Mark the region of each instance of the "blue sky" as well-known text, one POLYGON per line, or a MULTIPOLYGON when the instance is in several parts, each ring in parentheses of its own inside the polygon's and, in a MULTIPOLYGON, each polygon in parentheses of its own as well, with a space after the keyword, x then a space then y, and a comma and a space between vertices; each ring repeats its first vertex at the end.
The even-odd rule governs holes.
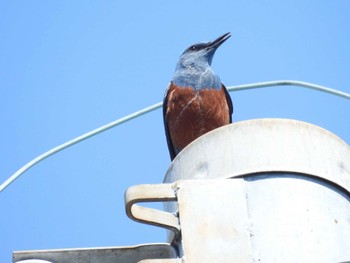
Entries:
MULTIPOLYGON (((335 1, 109 1, 13 1, 2 0, 0 4, 0 118, 1 122, 0 175, 1 183, 23 165, 40 154, 66 141, 114 120, 162 100, 180 54, 190 44, 204 40, 212 40, 226 32, 232 32, 232 37, 216 51, 212 66, 226 86, 282 79, 293 79, 322 85, 350 93, 350 2, 345 0, 335 1)), ((161 109, 106 132, 55 155, 29 170, 0 194, 0 262, 10 262, 12 250, 24 250, 132 245, 166 241, 164 230, 130 221, 124 213, 124 191, 130 186, 148 183, 152 184, 161 183, 170 162, 164 134, 161 109)), ((350 104, 348 100, 315 91, 294 87, 274 87, 255 90, 232 92, 235 122, 257 118, 290 118, 312 123, 329 130, 350 144, 350 104)))

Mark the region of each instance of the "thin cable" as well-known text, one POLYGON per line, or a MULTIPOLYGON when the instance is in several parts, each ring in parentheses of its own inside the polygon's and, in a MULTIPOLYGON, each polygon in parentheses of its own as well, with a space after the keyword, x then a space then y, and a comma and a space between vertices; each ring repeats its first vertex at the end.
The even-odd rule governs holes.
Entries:
POLYGON ((158 102, 160 103, 155 104, 126 116, 96 129, 77 137, 58 146, 40 155, 22 167, 6 180, 0 187, 0 192, 3 190, 14 181, 22 174, 33 166, 37 164, 45 159, 50 156, 63 150, 80 142, 98 134, 128 121, 138 117, 154 110, 162 106, 162 102, 158 102))
MULTIPOLYGON (((56 147, 40 155, 23 166, 7 179, 4 183, 0 185, 0 192, 2 191, 18 178, 22 174, 35 165, 47 158, 63 150, 80 142, 105 131, 112 128, 157 109, 163 106, 161 101, 155 104, 141 110, 133 113, 124 117, 93 130, 75 138, 56 147)), ((291 85, 304 87, 324 92, 345 98, 350 100, 350 94, 333 89, 305 82, 289 80, 279 80, 277 81, 272 81, 241 85, 235 86, 231 86, 227 88, 230 91, 236 91, 259 88, 275 86, 291 85)))
POLYGON ((276 81, 272 81, 264 82, 249 84, 234 86, 227 87, 228 91, 237 91, 251 89, 252 89, 275 86, 281 86, 290 85, 303 87, 312 89, 328 93, 334 95, 342 97, 348 99, 350 99, 350 94, 340 91, 326 87, 310 83, 300 81, 288 80, 278 80, 276 81))

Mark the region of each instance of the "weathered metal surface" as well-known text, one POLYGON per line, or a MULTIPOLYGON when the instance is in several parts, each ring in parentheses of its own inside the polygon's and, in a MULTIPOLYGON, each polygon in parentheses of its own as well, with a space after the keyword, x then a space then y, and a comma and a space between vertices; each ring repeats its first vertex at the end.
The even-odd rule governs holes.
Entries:
POLYGON ((178 181, 176 184, 178 188, 177 196, 178 196, 179 215, 181 220, 182 236, 181 244, 179 245, 181 256, 188 262, 218 262, 222 263, 229 262, 241 262, 239 263, 251 262, 251 255, 249 230, 249 221, 246 204, 245 188, 243 180, 226 180, 200 180, 178 181))
POLYGON ((114 262, 123 263, 135 263, 145 259, 158 259, 175 258, 176 254, 173 248, 168 244, 149 244, 145 245, 125 247, 112 247, 102 248, 68 249, 51 250, 29 251, 18 251, 13 253, 13 262, 19 262, 30 259, 45 260, 54 263, 116 263, 114 262))
POLYGON ((175 182, 178 188, 177 194, 182 231, 182 255, 187 262, 328 262, 338 262, 350 260, 350 201, 349 196, 340 193, 330 184, 304 176, 288 174, 256 175, 247 179, 211 180, 192 180, 175 182))
POLYGON ((350 196, 329 182, 304 175, 287 173, 275 173, 273 174, 263 174, 241 179, 245 181, 246 203, 249 222, 250 241, 253 258, 253 262, 337 262, 350 261, 350 196))

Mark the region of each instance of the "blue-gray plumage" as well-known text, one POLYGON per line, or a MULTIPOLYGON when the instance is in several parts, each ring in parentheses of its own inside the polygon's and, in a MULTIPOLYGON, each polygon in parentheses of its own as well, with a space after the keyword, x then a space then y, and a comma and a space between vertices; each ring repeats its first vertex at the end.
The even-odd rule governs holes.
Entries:
POLYGON ((228 33, 211 42, 201 43, 193 45, 186 49, 181 55, 177 64, 173 78, 167 90, 163 103, 163 116, 166 135, 169 151, 172 161, 178 153, 192 141, 209 131, 232 122, 232 116, 233 108, 231 99, 225 87, 221 82, 219 77, 212 71, 211 64, 216 49, 232 35, 228 33))

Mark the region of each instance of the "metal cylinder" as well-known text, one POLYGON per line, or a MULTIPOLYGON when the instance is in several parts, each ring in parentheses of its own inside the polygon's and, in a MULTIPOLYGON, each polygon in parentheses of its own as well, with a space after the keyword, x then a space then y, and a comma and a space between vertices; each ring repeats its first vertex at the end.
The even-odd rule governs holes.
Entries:
MULTIPOLYGON (((204 220, 220 226, 220 219, 227 224, 229 211, 216 214, 217 209, 209 206, 220 206, 220 200, 213 201, 217 195, 226 202, 237 203, 237 212, 241 214, 241 221, 234 230, 235 233, 243 233, 247 251, 240 251, 246 255, 247 262, 341 262, 350 261, 350 147, 335 135, 317 126, 295 120, 277 119, 260 119, 236 123, 215 130, 199 138, 183 150, 171 164, 164 179, 164 183, 172 183, 181 180, 198 180, 217 179, 216 187, 211 190, 210 185, 203 188, 212 192, 193 192, 201 197, 187 195, 182 208, 175 202, 166 204, 166 210, 170 212, 180 211, 180 221, 186 225, 186 220, 204 220), (225 183, 219 179, 228 179, 240 187, 240 191, 230 193, 230 187, 225 187, 227 193, 220 192, 225 183), (186 212, 186 202, 192 207, 191 214, 186 212), (196 213, 200 214, 203 218, 197 218, 196 213), (182 217, 181 208, 185 211, 182 217)), ((191 243, 196 243, 197 247, 207 239, 209 244, 211 239, 221 237, 226 240, 238 238, 230 232, 223 231, 216 236, 191 236, 191 242, 182 239, 180 243, 185 256, 191 252, 191 243)), ((190 233, 192 229, 181 229, 190 233)), ((229 255, 229 251, 222 251, 225 255, 229 255)), ((196 183, 192 183, 192 188, 196 188, 196 183)), ((237 220, 238 215, 231 215, 237 220)))

